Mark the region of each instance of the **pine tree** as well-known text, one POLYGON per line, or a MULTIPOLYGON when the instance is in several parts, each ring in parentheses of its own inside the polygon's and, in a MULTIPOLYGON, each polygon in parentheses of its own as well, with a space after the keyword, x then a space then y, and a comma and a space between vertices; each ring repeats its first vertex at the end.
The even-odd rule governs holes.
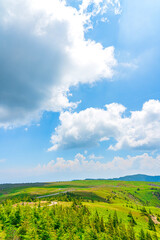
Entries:
POLYGON ((145 239, 145 234, 142 228, 140 232, 139 240, 145 240, 146 238, 145 239))
POLYGON ((153 238, 154 240, 158 240, 158 238, 156 232, 153 236, 153 238))
POLYGON ((154 222, 153 221, 151 217, 149 215, 148 220, 149 218, 148 222, 148 226, 149 230, 156 231, 154 222))
POLYGON ((103 217, 101 217, 100 228, 101 232, 105 232, 105 229, 103 217))
POLYGON ((120 239, 124 240, 128 240, 128 238, 126 228, 124 224, 122 222, 119 226, 119 231, 120 239))
POLYGON ((107 231, 110 236, 113 236, 114 232, 113 220, 111 216, 111 214, 109 214, 107 223, 106 224, 107 231))
POLYGON ((116 228, 119 222, 118 223, 118 219, 117 212, 115 210, 113 217, 113 226, 116 228))
POLYGON ((152 240, 152 238, 149 232, 147 232, 146 235, 146 240, 152 240))
POLYGON ((97 210, 96 212, 93 220, 93 225, 95 230, 96 229, 97 232, 100 232, 100 220, 97 210))
POLYGON ((134 230, 132 226, 130 226, 129 225, 128 229, 127 233, 128 231, 128 236, 130 240, 136 240, 135 235, 135 234, 134 230))
POLYGON ((141 210, 140 208, 141 214, 141 215, 146 216, 148 216, 148 213, 145 207, 144 206, 141 210))
POLYGON ((131 212, 130 211, 128 215, 129 219, 129 223, 130 222, 132 226, 137 225, 136 221, 135 221, 131 212))

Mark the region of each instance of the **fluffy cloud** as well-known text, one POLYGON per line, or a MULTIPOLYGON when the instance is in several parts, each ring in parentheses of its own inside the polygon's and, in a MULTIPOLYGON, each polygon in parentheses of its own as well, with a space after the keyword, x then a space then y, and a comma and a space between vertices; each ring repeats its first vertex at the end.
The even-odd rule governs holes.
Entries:
POLYGON ((84 18, 86 23, 88 24, 88 28, 92 28, 92 23, 91 21, 92 17, 93 17, 100 14, 102 17, 101 16, 101 21, 106 21, 108 17, 104 16, 108 10, 113 11, 116 15, 121 13, 121 8, 120 1, 118 0, 82 0, 82 2, 80 6, 80 12, 84 18))
POLYGON ((160 161, 160 154, 154 157, 146 153, 141 155, 133 156, 127 156, 126 158, 120 157, 114 157, 112 161, 103 160, 103 162, 99 160, 95 160, 95 154, 93 159, 89 156, 85 156, 79 153, 71 160, 67 160, 63 158, 57 158, 56 160, 52 160, 45 164, 40 164, 35 167, 29 168, 14 168, 0 169, 0 182, 25 182, 36 181, 40 177, 42 181, 57 181, 78 179, 93 178, 107 178, 118 177, 133 174, 138 174, 159 175, 160 161))
POLYGON ((101 156, 95 156, 95 154, 92 154, 88 156, 88 158, 94 160, 103 159, 105 157, 101 156))
POLYGON ((117 64, 114 55, 114 47, 103 48, 100 43, 90 40, 85 40, 85 25, 88 21, 82 11, 66 5, 65 1, 55 0, 2 0, 0 3, 0 73, 0 127, 8 127, 17 126, 30 123, 33 120, 38 120, 44 111, 60 111, 65 108, 73 108, 77 106, 77 103, 69 102, 68 95, 70 87, 80 84, 87 83, 92 83, 103 78, 111 79, 114 72, 113 67, 117 64))
POLYGON ((160 155, 158 155, 155 158, 145 153, 141 155, 133 156, 127 156, 126 158, 118 157, 114 157, 113 161, 107 162, 101 162, 101 161, 89 158, 89 156, 85 157, 85 156, 79 153, 80 154, 77 154, 73 160, 66 160, 62 158, 57 158, 56 161, 52 160, 47 164, 42 165, 38 165, 35 169, 38 174, 53 173, 61 173, 68 172, 72 175, 73 174, 79 174, 76 176, 81 177, 100 177, 107 178, 126 175, 129 174, 135 174, 140 173, 152 175, 157 175, 159 174, 160 160, 160 155))
POLYGON ((115 139, 116 143, 114 146, 110 145, 109 149, 117 150, 125 148, 142 149, 156 149, 160 147, 160 101, 156 100, 150 100, 144 103, 142 110, 138 111, 132 111, 129 117, 125 116, 125 107, 120 104, 114 103, 106 105, 106 109, 101 109, 89 108, 85 110, 78 113, 74 112, 74 113, 68 111, 61 113, 60 118, 61 124, 56 128, 51 140, 53 145, 49 150, 56 150, 59 148, 72 148, 77 147, 96 146, 99 142, 108 140, 111 138, 115 139))

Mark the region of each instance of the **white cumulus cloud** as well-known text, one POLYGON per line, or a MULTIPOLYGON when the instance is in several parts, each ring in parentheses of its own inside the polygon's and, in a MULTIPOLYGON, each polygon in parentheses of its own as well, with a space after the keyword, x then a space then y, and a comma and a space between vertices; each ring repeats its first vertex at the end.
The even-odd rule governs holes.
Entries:
POLYGON ((160 147, 160 100, 150 100, 144 103, 142 109, 138 111, 131 111, 130 116, 125 116, 125 112, 126 108, 122 105, 117 103, 114 103, 106 105, 106 109, 91 108, 78 112, 80 113, 75 112, 73 113, 68 111, 61 113, 60 118, 60 124, 55 130, 55 132, 52 136, 51 141, 53 145, 49 150, 56 150, 59 148, 64 148, 87 147, 92 146, 92 147, 105 140, 106 141, 112 138, 116 141, 115 145, 110 145, 108 149, 117 150, 125 148, 142 149, 156 149, 160 147))
POLYGON ((154 157, 146 153, 140 155, 123 157, 116 156, 111 160, 103 158, 103 161, 99 159, 91 159, 89 155, 85 155, 77 153, 74 158, 69 160, 59 157, 44 164, 38 164, 37 166, 30 168, 14 168, 0 169, 0 182, 30 182, 31 176, 36 182, 40 175, 42 181, 57 181, 78 179, 93 178, 110 178, 117 177, 134 174, 160 175, 160 154, 154 157))
POLYGON ((102 78, 111 79, 114 73, 113 67, 117 64, 114 55, 114 47, 112 46, 105 48, 99 43, 89 39, 85 40, 85 27, 84 14, 75 8, 66 5, 65 1, 55 0, 0 0, 0 7, 0 77, 0 127, 12 127, 27 124, 34 120, 38 120, 44 111, 60 111, 65 108, 73 108, 77 106, 77 103, 69 102, 68 98, 70 86, 86 83, 92 83, 102 78))
POLYGON ((131 156, 127 156, 126 158, 120 157, 114 157, 112 161, 102 162, 98 160, 92 159, 88 156, 87 157, 79 153, 77 154, 73 160, 66 160, 63 158, 57 158, 56 161, 53 160, 43 165, 39 164, 35 169, 37 174, 54 173, 62 173, 66 172, 71 174, 78 174, 77 177, 85 177, 89 176, 90 177, 107 178, 121 176, 131 174, 143 174, 156 175, 160 174, 160 155, 157 155, 155 158, 149 154, 145 153, 141 155, 131 156))

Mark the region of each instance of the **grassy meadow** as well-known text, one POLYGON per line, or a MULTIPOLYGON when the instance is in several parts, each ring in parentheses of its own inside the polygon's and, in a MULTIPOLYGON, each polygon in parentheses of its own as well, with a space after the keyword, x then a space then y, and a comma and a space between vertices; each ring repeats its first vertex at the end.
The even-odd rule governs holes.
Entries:
MULTIPOLYGON (((0 239, 81 239, 88 240, 89 239, 160 239, 160 183, 144 182, 131 182, 107 180, 78 180, 76 181, 64 182, 20 184, 6 184, 0 185, 0 235, 0 239), (52 229, 51 234, 43 236, 35 230, 35 235, 29 235, 28 230, 25 230, 23 235, 18 233, 22 227, 25 221, 21 215, 25 210, 25 208, 36 209, 39 205, 41 206, 40 211, 46 208, 46 211, 50 212, 53 207, 55 214, 58 214, 58 211, 70 211, 73 218, 77 219, 77 214, 81 214, 78 212, 73 212, 73 210, 80 211, 73 207, 73 202, 75 203, 76 200, 76 206, 81 206, 86 207, 83 210, 84 216, 87 208, 90 213, 84 221, 90 221, 90 228, 93 230, 94 234, 88 233, 86 228, 82 227, 84 229, 81 234, 77 230, 71 233, 71 232, 62 233, 64 230, 60 233, 56 228, 52 229), (116 213, 118 220, 118 225, 115 224, 114 232, 119 230, 119 237, 115 238, 116 234, 111 235, 107 232, 109 228, 107 224, 110 220, 110 215, 113 220, 113 226, 114 224, 114 216, 116 213), (106 230, 95 230, 96 228, 94 224, 96 214, 98 215, 98 219, 103 219, 104 225, 106 230), (121 223, 127 230, 131 225, 134 234, 126 232, 126 238, 120 235, 122 226, 121 223), (9 217, 14 214, 14 220, 18 206, 20 208, 19 212, 19 222, 14 225, 13 217, 9 217), (7 232, 13 227, 14 230, 7 236, 7 232), (6 215, 13 220, 5 220, 7 219, 6 215), (142 228, 144 232, 144 238, 143 235, 142 228), (62 210, 55 210, 59 208, 62 210)), ((31 223, 29 219, 25 226, 31 223)), ((74 228, 77 229, 78 223, 74 228)), ((68 229, 71 227, 68 224, 68 229)), ((65 220, 65 212, 64 215, 65 220)))

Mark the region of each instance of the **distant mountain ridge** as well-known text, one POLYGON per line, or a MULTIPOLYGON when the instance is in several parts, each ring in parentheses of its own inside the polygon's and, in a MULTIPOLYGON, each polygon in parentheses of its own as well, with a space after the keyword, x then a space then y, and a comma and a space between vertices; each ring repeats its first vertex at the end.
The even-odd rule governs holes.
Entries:
POLYGON ((152 176, 141 174, 137 174, 135 175, 130 175, 122 177, 109 179, 107 180, 115 180, 130 181, 141 181, 156 182, 160 182, 160 176, 152 176))
MULTIPOLYGON (((134 175, 130 175, 122 177, 117 178, 103 179, 94 179, 97 180, 114 180, 129 181, 137 181, 152 182, 160 182, 160 176, 151 176, 143 174, 136 174, 134 175)), ((87 180, 95 180, 93 179, 84 179, 87 180)))

